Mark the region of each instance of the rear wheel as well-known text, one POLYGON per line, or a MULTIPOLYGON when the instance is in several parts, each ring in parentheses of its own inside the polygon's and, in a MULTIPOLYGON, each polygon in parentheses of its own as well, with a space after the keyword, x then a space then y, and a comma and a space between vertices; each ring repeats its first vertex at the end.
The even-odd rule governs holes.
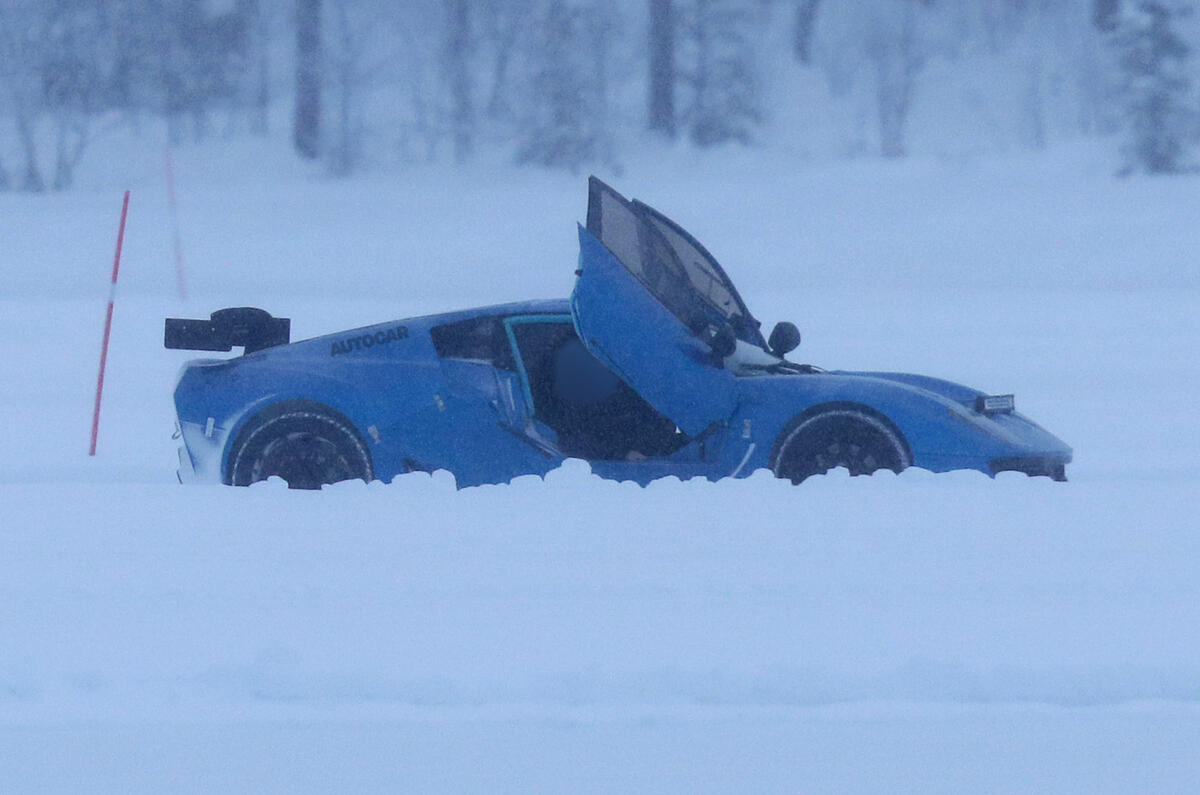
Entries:
POLYGON ((911 464, 910 455, 898 432, 884 418, 856 409, 837 409, 807 417, 797 418, 781 437, 772 468, 776 476, 790 480, 796 485, 812 475, 822 474, 837 467, 845 467, 852 476, 868 475, 881 469, 889 469, 898 473, 911 464))
POLYGON ((275 476, 282 478, 292 489, 319 489, 323 485, 353 479, 372 480, 373 474, 370 453, 350 422, 340 415, 317 404, 293 402, 270 409, 251 421, 239 435, 230 452, 227 483, 243 486, 275 476))

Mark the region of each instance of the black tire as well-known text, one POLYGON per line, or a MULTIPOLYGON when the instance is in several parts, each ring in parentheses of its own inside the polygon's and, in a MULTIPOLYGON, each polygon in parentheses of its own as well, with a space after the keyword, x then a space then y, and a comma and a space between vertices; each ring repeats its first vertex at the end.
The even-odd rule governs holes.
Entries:
POLYGON ((226 483, 237 486, 246 486, 273 476, 281 477, 293 489, 320 489, 323 485, 352 479, 373 480, 373 467, 369 450, 348 419, 333 410, 315 403, 292 401, 264 411, 246 425, 231 448, 228 460, 226 483))
POLYGON ((901 433, 883 417, 862 408, 831 408, 816 413, 803 415, 792 422, 780 437, 773 458, 772 470, 777 476, 798 484, 812 475, 823 474, 836 467, 845 467, 852 476, 869 475, 881 469, 889 469, 898 473, 911 464, 911 455, 901 433))

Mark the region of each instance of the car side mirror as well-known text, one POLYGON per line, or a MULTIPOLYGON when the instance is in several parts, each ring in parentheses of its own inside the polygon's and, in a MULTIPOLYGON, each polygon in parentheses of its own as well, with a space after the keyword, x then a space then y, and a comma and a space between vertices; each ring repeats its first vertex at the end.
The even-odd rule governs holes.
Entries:
POLYGON ((801 341, 801 334, 797 327, 791 322, 784 321, 776 324, 771 333, 768 342, 771 352, 781 357, 798 347, 801 341))

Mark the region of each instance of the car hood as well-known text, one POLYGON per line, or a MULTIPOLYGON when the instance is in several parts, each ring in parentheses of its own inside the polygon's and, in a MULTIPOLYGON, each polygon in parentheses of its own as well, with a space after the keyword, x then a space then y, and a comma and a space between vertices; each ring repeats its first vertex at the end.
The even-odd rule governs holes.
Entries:
POLYGON ((868 377, 886 380, 918 388, 935 394, 966 406, 973 406, 975 399, 984 393, 976 389, 960 384, 942 379, 919 375, 904 373, 879 372, 837 371, 831 371, 838 375, 868 377))

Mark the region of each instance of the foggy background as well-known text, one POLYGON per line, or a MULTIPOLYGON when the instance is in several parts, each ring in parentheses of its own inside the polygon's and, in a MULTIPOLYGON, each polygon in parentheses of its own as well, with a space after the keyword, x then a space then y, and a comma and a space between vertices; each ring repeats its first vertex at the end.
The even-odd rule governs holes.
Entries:
POLYGON ((637 153, 666 142, 696 150, 768 149, 796 163, 919 156, 955 159, 1028 151, 1081 141, 1102 141, 1112 160, 1096 166, 1113 172, 1186 170, 1198 132, 1197 25, 1189 3, 1128 0, 502 0, 5 0, 0 5, 0 191, 69 190, 92 158, 119 158, 168 137, 173 147, 264 138, 274 151, 333 176, 383 172, 401 175, 411 164, 504 162, 556 169, 619 173, 637 153))

